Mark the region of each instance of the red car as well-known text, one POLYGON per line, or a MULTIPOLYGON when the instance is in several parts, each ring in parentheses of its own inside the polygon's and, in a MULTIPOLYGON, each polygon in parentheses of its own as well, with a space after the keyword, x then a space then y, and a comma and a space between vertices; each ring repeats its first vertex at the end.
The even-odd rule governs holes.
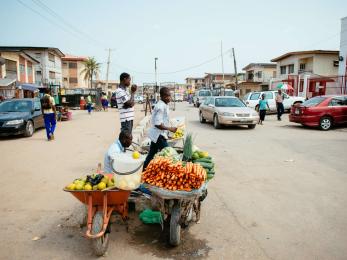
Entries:
POLYGON ((291 111, 289 118, 290 122, 299 123, 306 126, 319 126, 323 130, 329 130, 334 125, 342 124, 347 123, 347 95, 337 95, 335 96, 317 96, 312 98, 297 106, 292 106, 291 111))

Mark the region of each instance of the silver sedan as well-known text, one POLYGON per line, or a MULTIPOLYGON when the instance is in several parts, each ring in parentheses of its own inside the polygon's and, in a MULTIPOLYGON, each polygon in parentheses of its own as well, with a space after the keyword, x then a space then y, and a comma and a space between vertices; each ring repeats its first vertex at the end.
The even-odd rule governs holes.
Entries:
POLYGON ((203 104, 199 107, 199 118, 201 123, 205 123, 207 121, 213 122, 213 124, 216 129, 221 128, 221 125, 246 125, 251 129, 255 128, 259 120, 259 116, 257 112, 253 109, 246 106, 241 100, 236 97, 224 96, 218 96, 214 97, 208 97, 203 104))

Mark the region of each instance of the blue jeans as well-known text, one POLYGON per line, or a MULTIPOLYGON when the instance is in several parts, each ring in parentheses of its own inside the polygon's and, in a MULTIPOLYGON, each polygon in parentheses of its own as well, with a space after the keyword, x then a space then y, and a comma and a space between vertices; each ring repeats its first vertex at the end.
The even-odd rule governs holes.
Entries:
POLYGON ((91 112, 92 108, 92 104, 87 104, 87 108, 89 115, 91 112))
POLYGON ((44 121, 46 130, 47 138, 48 139, 50 139, 50 136, 54 133, 56 125, 56 120, 55 115, 54 113, 50 113, 48 114, 44 114, 44 121))
POLYGON ((143 169, 145 170, 148 165, 153 158, 154 158, 155 154, 163 149, 163 148, 168 147, 168 144, 166 139, 161 135, 158 138, 157 142, 155 143, 152 141, 151 143, 149 152, 144 163, 143 169))
POLYGON ((284 107, 283 103, 278 103, 277 101, 277 116, 278 120, 280 120, 282 115, 284 112, 284 107))

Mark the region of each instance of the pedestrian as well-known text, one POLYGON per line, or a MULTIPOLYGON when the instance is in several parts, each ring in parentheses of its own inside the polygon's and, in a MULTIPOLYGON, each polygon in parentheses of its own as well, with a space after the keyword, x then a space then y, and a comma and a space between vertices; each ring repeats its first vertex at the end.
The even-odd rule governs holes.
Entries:
POLYGON ((87 106, 88 114, 91 115, 92 107, 92 99, 90 95, 88 95, 87 98, 87 106))
POLYGON ((281 121, 281 117, 284 112, 284 110, 283 99, 284 99, 281 89, 280 90, 279 88, 278 93, 276 96, 276 103, 277 113, 277 117, 278 121, 281 121))
POLYGON ((153 109, 152 114, 151 122, 152 126, 149 130, 148 136, 151 140, 150 149, 148 154, 144 163, 144 170, 152 159, 153 159, 155 154, 164 148, 168 146, 167 139, 166 141, 167 131, 175 133, 178 129, 175 127, 169 127, 169 108, 168 104, 170 103, 171 99, 171 94, 169 88, 163 86, 160 90, 160 99, 153 109))
POLYGON ((126 131, 121 131, 119 135, 119 138, 114 142, 113 142, 107 151, 104 158, 104 172, 107 173, 112 173, 113 171, 112 162, 117 156, 118 155, 122 153, 125 153, 125 149, 129 147, 132 143, 132 135, 130 132, 126 131))
POLYGON ((134 116, 134 104, 135 106, 134 97, 137 88, 136 84, 132 86, 130 96, 126 89, 130 86, 131 82, 131 78, 129 74, 127 73, 122 73, 120 76, 120 84, 116 91, 116 98, 118 106, 121 125, 121 131, 127 131, 131 133, 132 133, 133 124, 134 116))
POLYGON ((42 111, 43 113, 45 126, 47 138, 48 141, 54 140, 54 134, 56 126, 56 121, 57 113, 55 105, 55 101, 53 97, 50 94, 50 90, 46 87, 45 92, 45 93, 41 100, 42 111))
POLYGON ((267 109, 271 109, 269 107, 268 101, 265 98, 265 94, 262 94, 261 99, 260 101, 259 99, 259 118, 260 116, 259 120, 258 124, 264 125, 263 124, 264 119, 265 121, 265 117, 267 109))
POLYGON ((108 111, 108 102, 107 98, 106 93, 102 93, 101 101, 102 105, 104 111, 108 111))

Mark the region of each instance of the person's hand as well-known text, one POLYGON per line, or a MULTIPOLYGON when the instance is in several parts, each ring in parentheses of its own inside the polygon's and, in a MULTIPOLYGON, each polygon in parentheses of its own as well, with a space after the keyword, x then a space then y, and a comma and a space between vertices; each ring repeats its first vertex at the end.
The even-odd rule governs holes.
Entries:
POLYGON ((171 131, 173 133, 174 133, 178 130, 177 129, 176 127, 172 127, 168 130, 171 131))
POLYGON ((132 85, 131 88, 131 92, 134 93, 137 91, 137 85, 132 85))

